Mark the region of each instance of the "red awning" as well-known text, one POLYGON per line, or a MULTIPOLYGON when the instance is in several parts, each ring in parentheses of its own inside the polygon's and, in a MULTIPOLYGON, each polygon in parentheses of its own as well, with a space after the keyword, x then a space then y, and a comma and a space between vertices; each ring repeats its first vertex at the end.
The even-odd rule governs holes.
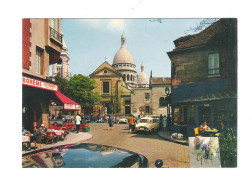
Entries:
POLYGON ((64 105, 64 110, 80 110, 81 108, 81 106, 77 103, 72 100, 58 91, 54 93, 56 94, 56 95, 64 105))

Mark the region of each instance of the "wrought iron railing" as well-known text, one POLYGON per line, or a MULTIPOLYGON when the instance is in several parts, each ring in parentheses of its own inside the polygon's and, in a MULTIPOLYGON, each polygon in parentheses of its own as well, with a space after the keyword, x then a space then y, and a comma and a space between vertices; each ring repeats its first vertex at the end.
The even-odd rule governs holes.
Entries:
POLYGON ((61 34, 54 29, 50 27, 50 35, 57 40, 62 43, 62 34, 61 34))

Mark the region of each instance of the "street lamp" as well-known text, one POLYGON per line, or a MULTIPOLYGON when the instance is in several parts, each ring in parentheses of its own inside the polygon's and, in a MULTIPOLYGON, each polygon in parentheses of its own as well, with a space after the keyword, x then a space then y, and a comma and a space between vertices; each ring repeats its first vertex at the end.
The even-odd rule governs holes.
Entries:
POLYGON ((171 88, 167 87, 165 89, 166 96, 167 108, 167 126, 169 129, 171 133, 171 125, 170 110, 171 98, 171 94, 170 89, 171 88))

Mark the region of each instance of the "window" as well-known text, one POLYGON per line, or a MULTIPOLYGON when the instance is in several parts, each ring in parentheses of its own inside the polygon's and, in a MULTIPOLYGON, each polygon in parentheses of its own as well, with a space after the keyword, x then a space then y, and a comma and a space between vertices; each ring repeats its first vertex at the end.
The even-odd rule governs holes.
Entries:
POLYGON ((129 73, 127 76, 127 81, 129 81, 129 73))
POLYGON ((219 76, 219 53, 212 53, 214 54, 209 54, 208 57, 208 75, 211 76, 219 76))
POLYGON ((127 105, 131 103, 131 100, 125 100, 125 105, 127 105))
POLYGON ((108 81, 104 81, 103 83, 103 87, 102 92, 104 94, 109 94, 110 92, 109 86, 109 82, 108 81))
POLYGON ((36 50, 36 68, 35 69, 36 73, 41 74, 42 64, 42 60, 43 50, 37 47, 36 50))
POLYGON ((145 101, 149 101, 150 99, 150 94, 149 93, 145 93, 145 101))
POLYGON ((146 106, 146 113, 150 113, 150 106, 146 106))
POLYGON ((167 103, 164 97, 161 97, 159 100, 159 106, 162 107, 166 107, 167 105, 167 103))
POLYGON ((131 82, 133 79, 131 74, 131 76, 131 82))
POLYGON ((59 24, 58 19, 51 19, 51 28, 56 29, 54 30, 58 31, 58 28, 59 24))
POLYGON ((57 74, 61 76, 63 75, 63 71, 62 66, 57 66, 57 74))

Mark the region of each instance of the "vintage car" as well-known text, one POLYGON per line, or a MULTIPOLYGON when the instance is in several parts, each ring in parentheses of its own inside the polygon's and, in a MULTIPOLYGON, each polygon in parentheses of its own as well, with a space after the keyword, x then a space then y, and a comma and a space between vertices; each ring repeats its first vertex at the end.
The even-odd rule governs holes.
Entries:
POLYGON ((125 117, 121 117, 118 121, 119 124, 127 124, 128 123, 128 119, 125 117))
POLYGON ((113 147, 104 145, 93 144, 85 143, 79 144, 70 144, 52 147, 50 148, 42 149, 26 153, 22 155, 22 167, 25 168, 146 168, 149 166, 148 159, 144 156, 140 154, 130 151, 123 149, 113 147))
POLYGON ((159 125, 158 120, 153 119, 155 118, 149 117, 144 117, 143 118, 142 117, 138 123, 137 125, 136 123, 135 131, 140 131, 155 132, 158 128, 159 125))

